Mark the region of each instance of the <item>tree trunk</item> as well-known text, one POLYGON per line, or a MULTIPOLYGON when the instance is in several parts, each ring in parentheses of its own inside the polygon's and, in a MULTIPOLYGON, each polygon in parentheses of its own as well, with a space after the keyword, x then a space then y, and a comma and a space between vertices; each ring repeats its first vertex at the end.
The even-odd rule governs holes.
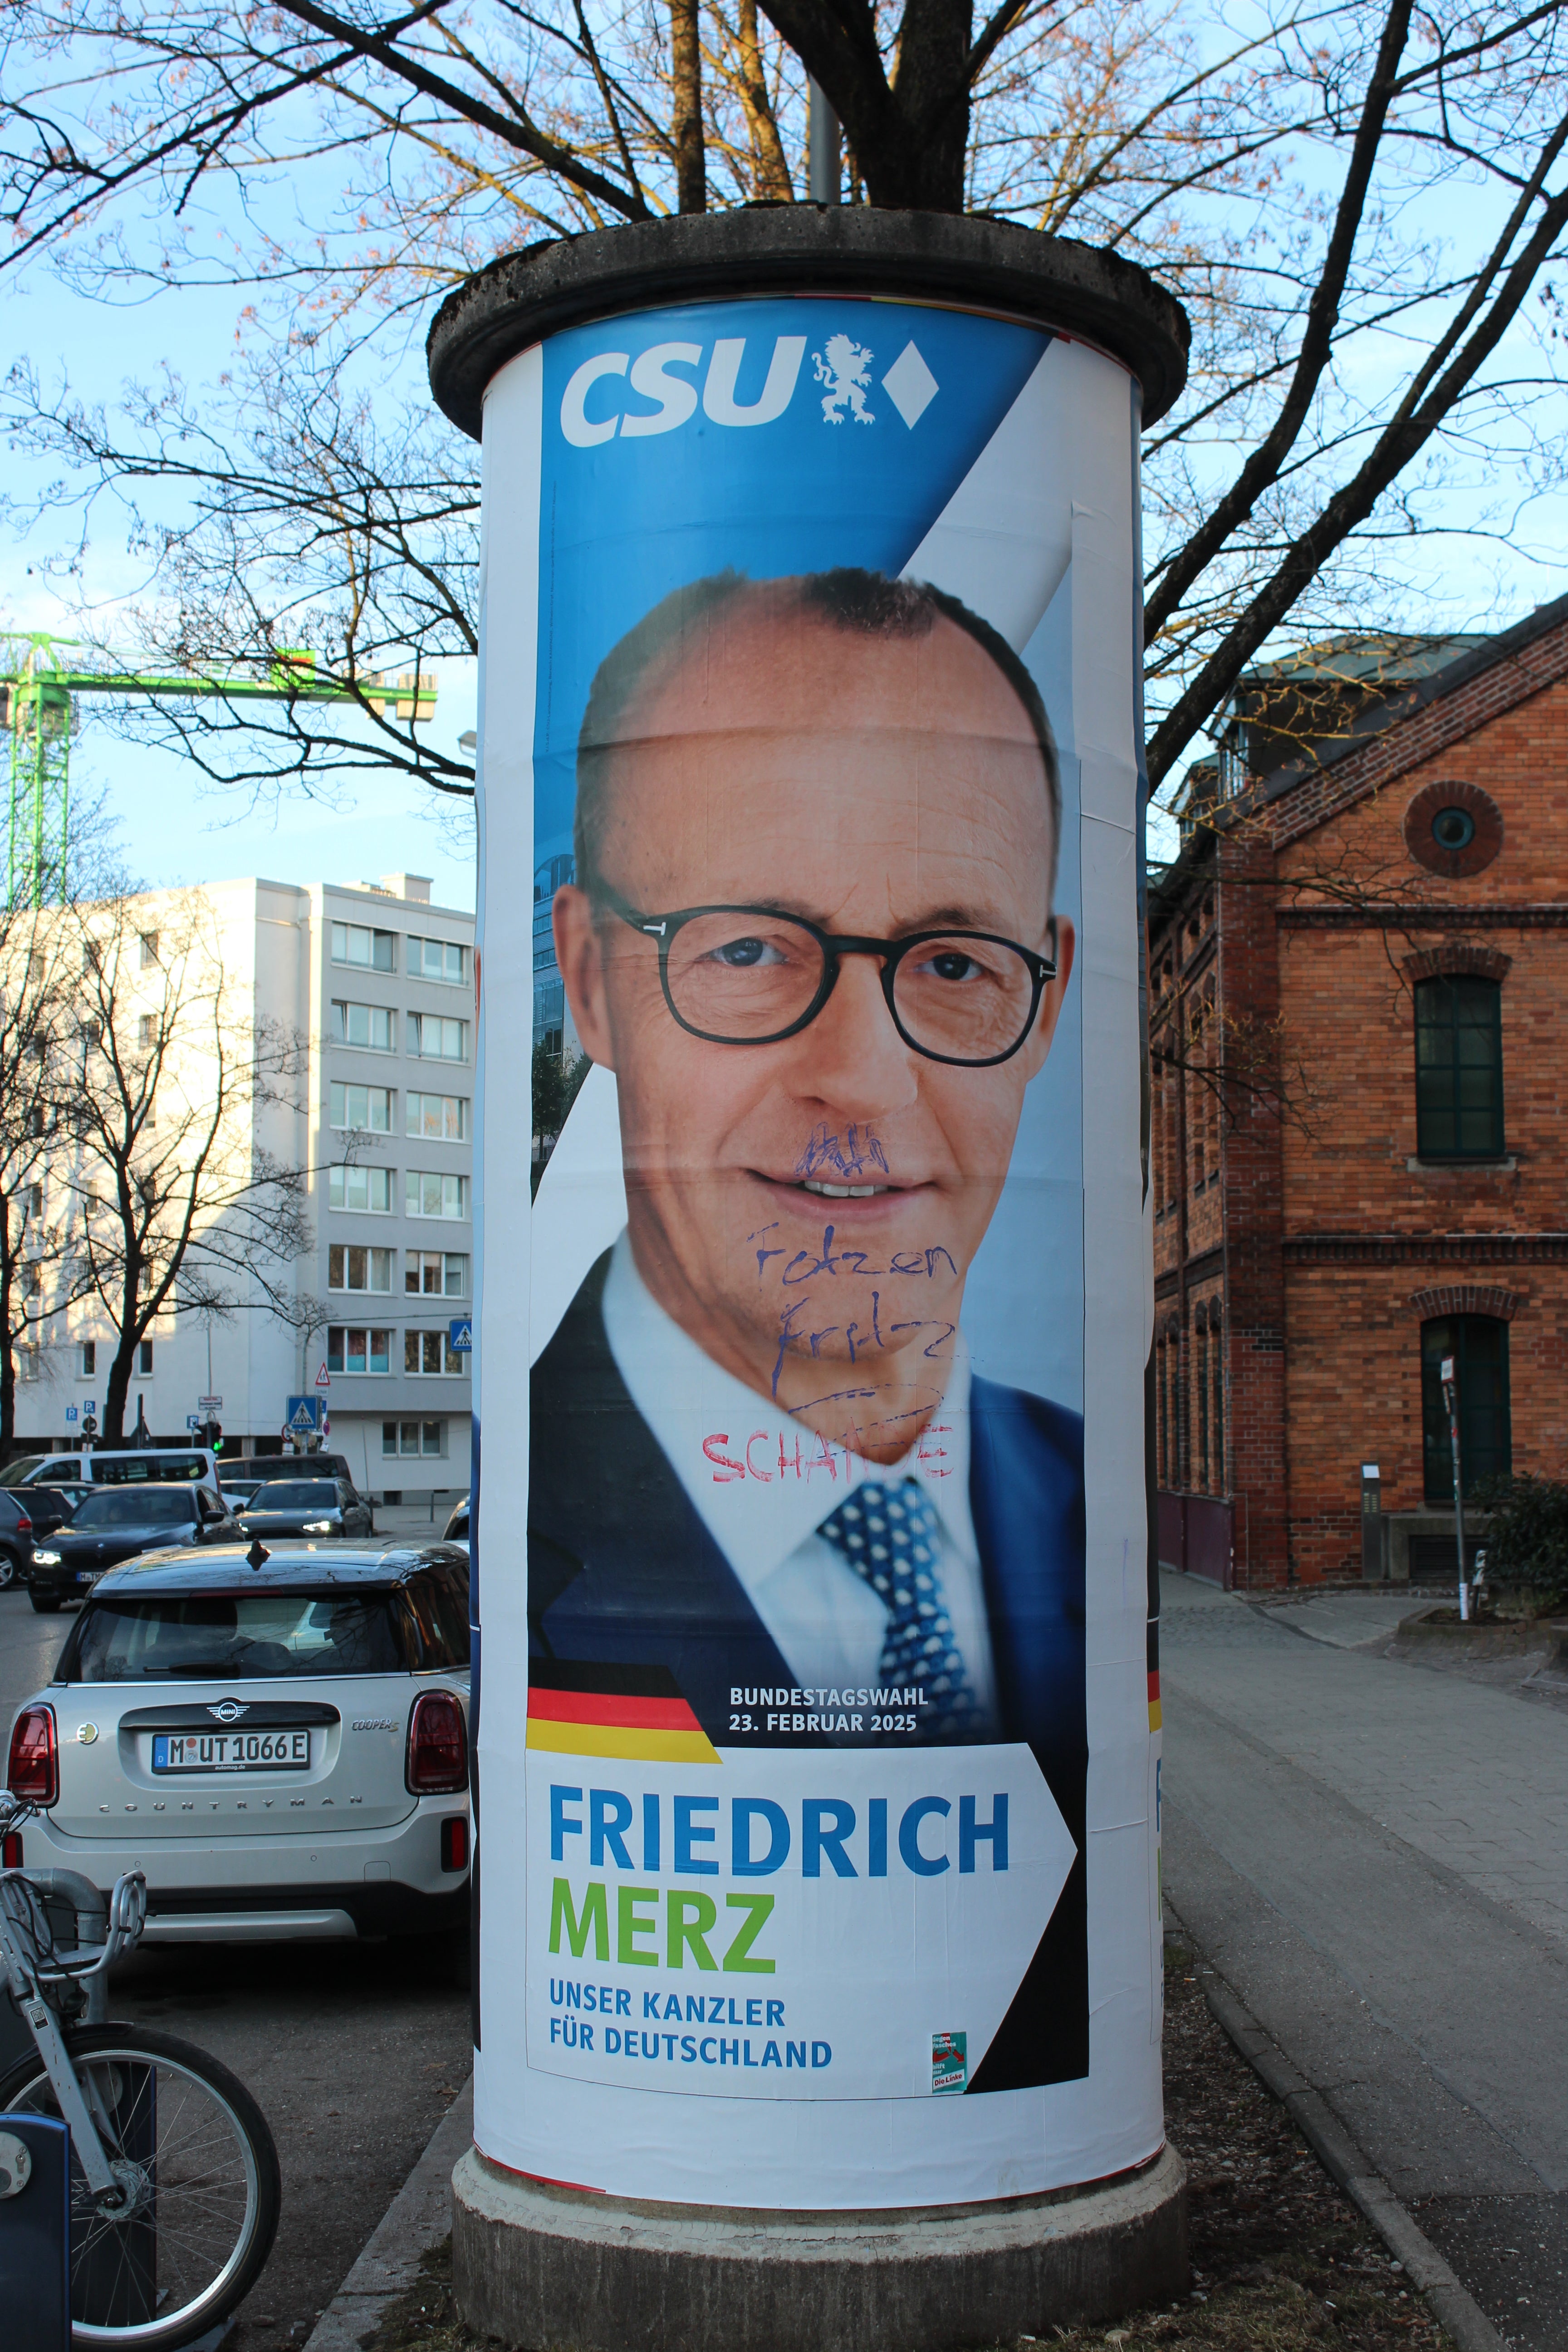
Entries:
POLYGON ((671 72, 673 93, 672 131, 676 166, 679 212, 684 214, 706 211, 705 154, 702 113, 701 72, 698 0, 670 0, 671 72))
POLYGON ((135 1339, 122 1336, 110 1367, 101 1421, 101 1443, 118 1444, 123 1443, 124 1433, 123 1425, 135 1347, 135 1339))
POLYGON ((16 1363, 11 1336, 11 1313, 13 1268, 10 1252, 7 1246, 0 1262, 0 1445, 8 1451, 15 1435, 16 1363))
POLYGON ((769 98, 759 38, 756 0, 740 0, 737 23, 741 68, 740 92, 752 146, 755 195, 762 201, 792 201, 794 191, 776 121, 769 98))

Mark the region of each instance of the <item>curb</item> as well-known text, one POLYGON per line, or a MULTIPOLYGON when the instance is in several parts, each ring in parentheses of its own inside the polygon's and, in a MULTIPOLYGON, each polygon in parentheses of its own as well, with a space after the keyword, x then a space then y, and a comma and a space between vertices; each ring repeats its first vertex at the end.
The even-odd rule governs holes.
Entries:
POLYGON ((471 2073, 409 2176, 307 2340, 303 2352, 360 2352, 362 2339, 378 2326, 388 2304, 409 2290, 416 2279, 421 2255, 451 2230, 451 2176, 455 2166, 472 2143, 472 2077, 471 2073))
MULTIPOLYGON (((1285 2109, 1332 2179, 1378 2233, 1460 2352, 1508 2352, 1507 2343, 1346 2130, 1321 2093, 1312 2088, 1216 1971, 1204 1962, 1197 1970, 1209 2010, 1232 2043, 1285 2109)), ((1168 1913, 1198 1956, 1202 1948, 1166 1899, 1168 1913)))

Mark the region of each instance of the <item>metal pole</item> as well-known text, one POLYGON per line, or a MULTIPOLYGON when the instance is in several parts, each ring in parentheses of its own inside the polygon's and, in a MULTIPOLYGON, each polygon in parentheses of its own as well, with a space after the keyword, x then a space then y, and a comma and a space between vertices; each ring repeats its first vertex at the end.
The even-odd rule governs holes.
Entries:
POLYGON ((1468 1590, 1466 1577, 1459 1427, 1455 1360, 1451 1357, 1441 1360, 1441 1377, 1443 1391, 1449 1420, 1460 1620, 1468 1622, 1468 1590))
POLYGON ((841 201, 842 142, 840 122, 826 94, 814 79, 808 79, 808 199, 814 203, 837 206, 841 201))

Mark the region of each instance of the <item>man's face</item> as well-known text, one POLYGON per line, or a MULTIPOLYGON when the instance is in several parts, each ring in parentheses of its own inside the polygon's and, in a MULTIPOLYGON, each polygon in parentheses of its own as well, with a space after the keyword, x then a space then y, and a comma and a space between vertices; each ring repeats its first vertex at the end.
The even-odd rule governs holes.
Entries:
MULTIPOLYGON (((889 1013, 876 956, 847 955, 832 995, 808 1028, 771 1045, 712 1044, 686 1033, 672 1017, 661 990, 657 940, 593 911, 581 890, 566 887, 555 901, 556 946, 580 1037, 594 1059, 616 1071, 630 1234, 638 1268, 654 1295, 710 1355, 763 1393, 860 1451, 896 1456, 916 1435, 944 1386, 965 1277, 1005 1181, 1026 1084, 1047 1055, 1071 961, 1071 927, 1058 926, 1058 971, 1023 1048, 994 1067, 951 1066, 922 1057, 902 1040, 889 1013)), ((832 933, 890 938, 937 926, 988 931, 1048 955, 1050 817, 1043 760, 1026 709, 984 650, 945 618, 920 639, 863 637, 805 618, 742 610, 653 677, 628 712, 613 767, 601 869, 626 901, 653 917, 701 905, 758 905, 806 917, 832 933)))

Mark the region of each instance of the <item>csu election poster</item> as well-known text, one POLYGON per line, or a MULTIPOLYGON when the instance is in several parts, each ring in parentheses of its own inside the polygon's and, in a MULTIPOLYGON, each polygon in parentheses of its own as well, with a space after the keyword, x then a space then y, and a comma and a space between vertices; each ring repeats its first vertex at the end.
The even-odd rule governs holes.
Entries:
POLYGON ((1005 319, 904 301, 791 297, 645 310, 561 331, 500 369, 485 404, 481 740, 479 1868, 482 1885, 476 2137, 484 2154, 525 2174, 631 2196, 787 2208, 900 2206, 1012 2196, 1114 2173, 1160 2147, 1156 1717, 1146 1668, 1142 1384, 1150 1316, 1140 1141, 1136 384, 1087 344, 1005 319), (530 1081, 540 1059, 581 1080, 558 1140, 536 1134, 530 1081))

